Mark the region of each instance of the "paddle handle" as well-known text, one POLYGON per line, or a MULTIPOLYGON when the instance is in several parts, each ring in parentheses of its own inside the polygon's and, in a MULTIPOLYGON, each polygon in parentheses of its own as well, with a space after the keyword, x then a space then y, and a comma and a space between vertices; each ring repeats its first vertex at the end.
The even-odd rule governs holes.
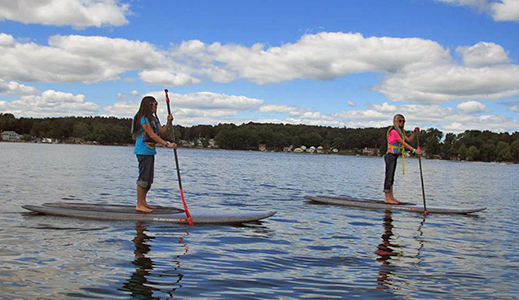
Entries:
POLYGON ((168 114, 171 114, 170 104, 170 100, 168 94, 168 89, 165 89, 166 100, 168 112, 168 114))
MULTIPOLYGON (((421 155, 418 155, 419 162, 420 176, 421 181, 422 193, 424 209, 424 214, 425 218, 427 216, 427 212, 425 196, 425 191, 424 187, 423 174, 421 160, 421 155)), ((417 138, 417 148, 420 149, 421 149, 419 145, 419 139, 418 132, 416 136, 417 138)))
MULTIPOLYGON (((165 91, 166 101, 168 113, 168 115, 171 115, 170 101, 168 93, 168 89, 163 90, 165 91)), ((173 126, 172 136, 173 134, 173 143, 175 140, 175 130, 173 126)), ((175 148, 175 152, 176 154, 176 150, 175 148)))
MULTIPOLYGON (((181 176, 179 168, 178 155, 177 150, 178 149, 174 148, 174 152, 175 160, 176 167, 178 180, 180 193, 182 202, 187 219, 189 225, 193 225, 194 223, 191 216, 187 206, 187 204, 184 198, 183 187, 182 188, 181 176)), ((168 90, 166 88, 165 90, 166 100, 168 112, 168 114, 171 114, 170 101, 168 94, 168 90)), ((174 133, 175 129, 173 127, 173 139, 175 139, 174 137, 174 133)))

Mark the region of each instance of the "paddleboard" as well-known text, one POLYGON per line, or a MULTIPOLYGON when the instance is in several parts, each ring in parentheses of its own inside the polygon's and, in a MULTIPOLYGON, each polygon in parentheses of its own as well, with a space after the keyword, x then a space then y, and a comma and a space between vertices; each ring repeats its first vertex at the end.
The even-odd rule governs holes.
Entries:
MULTIPOLYGON (((86 204, 84 203, 72 203, 56 202, 54 203, 45 203, 41 205, 27 205, 21 206, 25 209, 42 214, 49 215, 90 219, 126 221, 143 221, 164 222, 182 224, 187 224, 186 216, 184 210, 173 207, 165 207, 159 206, 154 209, 152 213, 135 212, 135 206, 129 205, 86 204)), ((222 210, 218 211, 211 209, 201 210, 197 209, 189 210, 194 224, 236 224, 257 221, 273 216, 276 212, 274 211, 238 211, 222 210)))
MULTIPOLYGON (((422 213, 424 212, 424 207, 416 205, 412 203, 406 203, 395 205, 383 203, 385 201, 373 200, 365 200, 348 197, 326 196, 320 195, 322 196, 304 196, 304 198, 313 202, 323 204, 339 205, 364 209, 387 210, 408 211, 422 213)), ((478 212, 486 209, 486 207, 460 208, 438 207, 431 207, 427 205, 427 213, 450 214, 465 214, 478 212)))

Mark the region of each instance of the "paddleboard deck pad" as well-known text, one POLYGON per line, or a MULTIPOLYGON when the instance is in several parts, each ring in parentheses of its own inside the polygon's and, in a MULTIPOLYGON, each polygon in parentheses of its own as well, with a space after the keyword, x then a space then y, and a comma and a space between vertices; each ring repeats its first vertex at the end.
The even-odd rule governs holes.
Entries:
MULTIPOLYGON (((349 197, 327 196, 322 195, 320 196, 304 196, 304 198, 315 203, 337 205, 359 208, 364 209, 387 210, 408 211, 422 213, 424 212, 424 207, 416 205, 412 203, 404 203, 396 205, 392 204, 387 204, 383 201, 375 200, 362 200, 349 197)), ((486 207, 462 208, 434 207, 427 206, 427 213, 450 214, 465 214, 478 212, 486 209, 486 207)))
MULTIPOLYGON (((188 224, 184 210, 173 207, 165 207, 159 206, 154 209, 152 213, 139 212, 135 211, 135 206, 129 205, 116 205, 75 203, 54 202, 56 203, 45 203, 41 205, 27 205, 21 206, 25 209, 42 214, 49 215, 104 220, 131 221, 143 221, 164 222, 180 224, 188 224)), ((195 209, 190 211, 194 224, 237 224, 258 221, 272 216, 277 212, 273 211, 236 211, 222 210, 218 211, 211 209, 201 210, 195 209)))

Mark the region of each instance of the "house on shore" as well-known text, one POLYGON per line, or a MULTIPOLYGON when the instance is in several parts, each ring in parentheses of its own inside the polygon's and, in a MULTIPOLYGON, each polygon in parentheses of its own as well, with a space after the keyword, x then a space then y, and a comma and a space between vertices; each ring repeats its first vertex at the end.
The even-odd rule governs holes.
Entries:
POLYGON ((209 139, 208 142, 208 148, 218 149, 219 147, 216 142, 215 139, 209 139))
POLYGON ((285 147, 283 148, 283 152, 293 152, 294 148, 293 149, 293 145, 289 145, 291 146, 285 147))
POLYGON ((22 139, 22 135, 20 135, 14 131, 4 131, 1 133, 1 137, 3 141, 18 141, 22 139))

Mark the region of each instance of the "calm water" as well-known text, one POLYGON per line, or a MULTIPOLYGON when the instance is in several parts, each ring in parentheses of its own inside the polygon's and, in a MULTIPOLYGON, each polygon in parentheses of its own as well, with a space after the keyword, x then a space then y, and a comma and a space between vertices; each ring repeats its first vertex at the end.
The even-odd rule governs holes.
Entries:
MULTIPOLYGON (((0 143, 0 299, 195 299, 304 299, 360 298, 365 299, 473 299, 516 298, 519 291, 519 229, 517 220, 519 199, 519 165, 453 162, 429 160, 422 161, 428 206, 488 206, 487 210, 472 216, 430 215, 425 221, 421 214, 364 210, 311 204, 304 201, 303 195, 330 194, 381 199, 384 164, 380 158, 179 149, 179 157, 186 200, 191 207, 255 210, 277 210, 277 214, 264 222, 239 226, 189 226, 158 223, 112 222, 32 215, 23 211, 22 205, 56 201, 97 202, 134 204, 137 166, 132 147, 114 147, 0 143)), ((181 206, 177 186, 173 150, 159 149, 156 164, 156 181, 148 196, 152 204, 181 206)), ((417 159, 408 159, 406 163, 406 176, 397 171, 395 195, 401 200, 419 203, 422 199, 417 159)))

